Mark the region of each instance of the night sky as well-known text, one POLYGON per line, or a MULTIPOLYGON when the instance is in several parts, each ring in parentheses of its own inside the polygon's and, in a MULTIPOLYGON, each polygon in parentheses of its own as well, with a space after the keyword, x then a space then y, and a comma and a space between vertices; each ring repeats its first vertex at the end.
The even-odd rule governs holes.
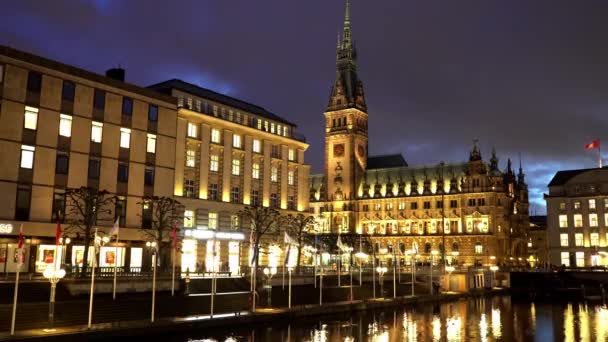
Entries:
MULTIPOLYGON (((370 154, 402 153, 410 165, 466 160, 474 138, 480 139, 483 156, 487 161, 492 147, 496 147, 502 168, 506 168, 506 158, 510 156, 516 167, 520 151, 531 189, 532 211, 544 212, 543 194, 550 179, 558 169, 596 167, 598 158, 594 151, 585 151, 584 145, 596 137, 605 139, 608 152, 608 1, 517 0, 501 1, 352 0, 353 35, 359 51, 359 74, 364 83, 369 110, 370 154)), ((121 1, 101 0, 45 1, 21 0, 3 3, 0 16, 0 43, 101 73, 108 68, 119 65, 127 69, 127 81, 144 86, 171 78, 178 78, 258 104, 296 123, 311 145, 306 157, 316 173, 321 171, 323 160, 323 114, 335 76, 335 50, 337 35, 341 30, 344 10, 344 0, 261 0, 121 1)))

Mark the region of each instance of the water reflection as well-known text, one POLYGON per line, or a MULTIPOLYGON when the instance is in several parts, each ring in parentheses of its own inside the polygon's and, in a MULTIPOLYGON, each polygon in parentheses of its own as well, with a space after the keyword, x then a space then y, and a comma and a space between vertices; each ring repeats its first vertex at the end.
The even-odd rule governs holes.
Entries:
POLYGON ((334 317, 330 319, 310 320, 301 319, 294 322, 263 327, 241 327, 224 331, 191 333, 199 338, 171 336, 163 340, 177 341, 233 342, 238 341, 322 342, 395 341, 413 342, 418 341, 552 341, 608 341, 608 307, 604 304, 591 304, 569 303, 559 304, 523 302, 517 302, 508 297, 491 298, 460 301, 438 305, 425 305, 415 309, 410 307, 394 310, 356 313, 351 317, 334 317))

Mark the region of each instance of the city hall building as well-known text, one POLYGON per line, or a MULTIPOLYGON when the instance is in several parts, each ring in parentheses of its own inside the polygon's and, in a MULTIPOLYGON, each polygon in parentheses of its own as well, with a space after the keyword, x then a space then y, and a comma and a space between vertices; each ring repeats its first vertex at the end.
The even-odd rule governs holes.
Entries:
MULTIPOLYGON (((325 155, 324 174, 310 176, 310 209, 317 221, 316 233, 325 240, 324 263, 335 263, 336 247, 337 237, 355 253, 364 245, 362 252, 375 255, 377 262, 391 263, 397 258, 400 264, 410 263, 406 251, 414 250, 419 262, 430 262, 434 251, 440 256, 434 258, 433 263, 439 262, 442 254, 446 256, 446 262, 470 265, 509 264, 522 264, 527 261, 526 243, 529 224, 528 215, 528 191, 521 165, 517 176, 509 161, 506 171, 499 170, 496 154, 492 153, 489 163, 484 160, 476 141, 465 162, 422 166, 410 166, 401 155, 368 156, 368 111, 362 82, 357 74, 357 52, 351 34, 349 6, 347 2, 343 33, 337 44, 337 68, 336 77, 324 116, 325 138, 325 155)), ((349 262, 345 255, 343 263, 349 262)))
MULTIPOLYGON (((17 263, 15 250, 20 227, 25 237, 26 262, 21 271, 41 272, 50 264, 82 265, 83 245, 81 234, 69 228, 71 218, 66 216, 66 189, 89 187, 107 191, 117 199, 108 210, 110 214, 98 216, 96 228, 107 235, 116 219, 120 224, 120 240, 103 246, 99 255, 98 266, 120 266, 132 271, 150 266, 150 250, 146 249, 143 229, 149 229, 152 209, 143 202, 144 196, 172 197, 181 203, 177 219, 183 239, 180 261, 183 269, 210 268, 213 263, 226 272, 239 273, 241 265, 247 265, 248 226, 238 214, 247 205, 261 205, 278 209, 284 214, 308 209, 308 166, 304 164, 304 153, 308 146, 296 131, 296 126, 263 108, 178 80, 172 80, 146 88, 125 83, 123 69, 112 69, 104 76, 0 45, 0 193, 0 273, 15 272, 17 263), (64 235, 59 248, 54 245, 57 221, 62 223, 64 235)), ((265 254, 262 263, 278 263, 278 253, 265 254)))

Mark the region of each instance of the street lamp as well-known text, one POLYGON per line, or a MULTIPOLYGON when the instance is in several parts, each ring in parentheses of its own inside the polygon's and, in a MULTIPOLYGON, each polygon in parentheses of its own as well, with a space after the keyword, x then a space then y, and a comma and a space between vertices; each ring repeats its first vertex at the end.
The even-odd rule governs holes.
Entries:
POLYGON ((496 278, 495 273, 496 275, 496 271, 498 271, 499 267, 495 265, 489 267, 492 272, 493 278, 492 276, 491 286, 494 287, 495 280, 496 278))
POLYGON ((65 264, 66 255, 67 245, 69 245, 71 243, 71 239, 68 237, 65 238, 65 240, 62 236, 59 241, 62 246, 62 258, 61 263, 62 265, 65 264))
POLYGON ((56 284, 64 277, 66 273, 64 269, 57 269, 53 266, 47 267, 43 273, 43 276, 48 279, 51 285, 50 297, 49 306, 49 315, 48 313, 49 322, 48 320, 49 327, 43 331, 51 332, 55 330, 53 325, 54 323, 54 308, 55 300, 56 284))
POLYGON ((383 283, 383 276, 387 271, 387 267, 379 266, 376 269, 376 271, 379 275, 381 297, 384 298, 383 283))
POLYGON ((265 267, 263 270, 264 275, 267 277, 268 300, 268 306, 271 307, 271 295, 272 287, 271 280, 273 276, 277 273, 277 271, 276 267, 265 267))
MULTIPOLYGON (((97 265, 97 254, 99 254, 102 246, 104 246, 109 240, 108 236, 100 237, 98 234, 97 227, 94 236, 94 252, 92 264, 91 277, 90 295, 89 302, 88 322, 87 326, 90 330, 92 326, 93 300, 94 296, 95 272, 95 269, 97 265)), ((87 267, 84 264, 83 267, 87 267)))
POLYGON ((157 259, 156 261, 157 255, 157 243, 154 241, 148 241, 147 243, 146 241, 146 246, 150 251, 151 249, 152 257, 153 278, 152 289, 152 295, 151 318, 151 323, 154 323, 155 317, 155 301, 156 279, 156 269, 157 259))
POLYGON ((434 251, 431 251, 430 264, 430 293, 432 296, 434 292, 433 289, 433 257, 438 255, 440 253, 436 250, 432 250, 434 251))
POLYGON ((450 287, 451 281, 451 273, 456 269, 452 266, 446 266, 444 270, 448 272, 448 277, 447 282, 448 284, 447 289, 448 287, 448 292, 450 291, 451 285, 450 287))

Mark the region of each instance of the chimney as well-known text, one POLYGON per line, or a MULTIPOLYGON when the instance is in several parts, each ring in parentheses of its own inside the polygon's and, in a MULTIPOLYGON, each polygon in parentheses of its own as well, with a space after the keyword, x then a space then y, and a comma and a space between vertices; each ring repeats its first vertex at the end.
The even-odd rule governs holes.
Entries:
POLYGON ((125 81, 125 70, 119 67, 117 68, 113 68, 106 71, 106 76, 113 79, 123 82, 125 81))

